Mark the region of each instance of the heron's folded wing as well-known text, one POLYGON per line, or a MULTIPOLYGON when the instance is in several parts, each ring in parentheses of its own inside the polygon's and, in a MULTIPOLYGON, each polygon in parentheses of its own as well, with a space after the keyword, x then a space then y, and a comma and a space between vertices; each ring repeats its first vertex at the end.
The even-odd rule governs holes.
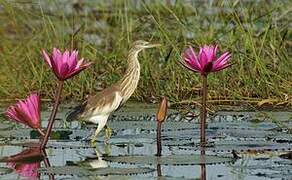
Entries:
POLYGON ((81 116, 85 117, 95 115, 105 115, 110 113, 116 110, 120 105, 123 99, 118 88, 114 86, 107 88, 102 91, 96 95, 89 98, 86 106, 81 116))

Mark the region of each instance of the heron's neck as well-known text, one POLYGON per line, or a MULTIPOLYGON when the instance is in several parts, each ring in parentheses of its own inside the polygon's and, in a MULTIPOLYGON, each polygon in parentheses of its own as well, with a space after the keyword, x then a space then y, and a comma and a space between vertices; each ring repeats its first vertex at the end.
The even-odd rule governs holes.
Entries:
POLYGON ((128 55, 128 66, 125 74, 121 80, 120 79, 119 86, 120 86, 121 94, 123 97, 123 102, 124 102, 129 99, 137 87, 140 76, 140 65, 138 59, 138 55, 139 51, 131 51, 131 49, 128 55))

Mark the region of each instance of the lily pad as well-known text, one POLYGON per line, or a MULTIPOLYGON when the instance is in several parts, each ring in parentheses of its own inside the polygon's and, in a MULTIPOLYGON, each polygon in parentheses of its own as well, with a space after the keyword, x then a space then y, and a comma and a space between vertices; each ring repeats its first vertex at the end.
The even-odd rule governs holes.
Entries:
MULTIPOLYGON (((17 128, 19 129, 5 130, 0 131, 0 137, 8 139, 14 139, 18 140, 29 139, 39 139, 39 135, 38 132, 29 128, 17 128)), ((66 140, 71 139, 68 137, 72 134, 72 130, 68 129, 54 129, 52 132, 51 139, 57 139, 66 140)))
POLYGON ((9 168, 4 167, 0 167, 0 176, 8 174, 12 172, 13 170, 9 168))
POLYGON ((133 164, 146 164, 155 165, 159 164, 164 165, 194 165, 213 164, 224 163, 232 161, 234 159, 227 157, 223 157, 208 155, 203 155, 203 156, 195 154, 189 155, 172 155, 159 157, 155 156, 111 156, 103 157, 103 159, 112 162, 124 163, 133 164))
MULTIPOLYGON (((262 141, 244 140, 219 140, 221 141, 216 141, 213 146, 206 147, 206 151, 221 152, 230 152, 234 150, 241 152, 248 151, 254 152, 259 151, 259 152, 268 151, 278 151, 278 150, 282 151, 286 151, 291 149, 292 148, 292 144, 276 143, 277 142, 268 141, 260 140, 262 141)), ((181 149, 199 151, 201 147, 197 146, 180 146, 181 149)))
MULTIPOLYGON (((157 125, 156 121, 112 121, 108 123, 109 127, 113 128, 114 129, 135 129, 139 128, 140 129, 155 130, 157 126, 157 125)), ((162 127, 164 131, 166 130, 185 129, 191 129, 199 127, 198 124, 186 122, 174 122, 168 121, 170 122, 165 121, 168 123, 163 123, 162 127)))
MULTIPOLYGON (((46 148, 57 149, 89 149, 93 148, 90 144, 86 142, 74 141, 56 141, 52 140, 54 141, 49 141, 46 147, 46 148)), ((22 143, 14 143, 8 144, 14 146, 30 147, 34 147, 38 146, 38 143, 36 142, 26 142, 22 143)))
MULTIPOLYGON (((112 180, 138 180, 136 179, 143 180, 155 179, 158 180, 194 180, 193 178, 175 177, 165 176, 161 176, 153 178, 148 177, 150 176, 144 176, 146 177, 139 175, 132 175, 129 177, 130 176, 116 175, 108 175, 105 177, 103 176, 99 178, 99 179, 112 180)), ((97 176, 81 176, 77 177, 76 176, 76 180, 78 179, 79 180, 98 179, 98 178, 97 176)), ((65 177, 61 179, 64 180, 72 180, 72 177, 65 178, 65 177)))
POLYGON ((15 129, 11 130, 6 130, 0 131, 0 137, 9 138, 16 139, 14 138, 25 139, 29 139, 30 137, 30 135, 31 129, 15 129))
POLYGON ((75 166, 59 166, 61 167, 54 166, 56 167, 40 168, 39 171, 40 173, 47 174, 61 175, 90 176, 95 176, 114 175, 127 175, 142 174, 149 173, 154 171, 154 169, 148 168, 142 168, 144 167, 138 168, 114 168, 108 167, 110 168, 89 169, 83 167, 75 166))
POLYGON ((0 122, 0 128, 1 132, 3 130, 11 130, 14 126, 14 125, 7 121, 8 122, 3 121, 5 122, 0 122))

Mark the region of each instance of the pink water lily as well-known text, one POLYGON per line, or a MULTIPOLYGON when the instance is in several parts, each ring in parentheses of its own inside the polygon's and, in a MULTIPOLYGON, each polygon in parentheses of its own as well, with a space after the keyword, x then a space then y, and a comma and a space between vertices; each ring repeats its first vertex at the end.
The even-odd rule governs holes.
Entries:
POLYGON ((223 53, 220 57, 217 57, 217 53, 218 47, 217 45, 213 46, 204 45, 204 46, 200 48, 199 54, 197 56, 196 54, 192 47, 190 47, 186 49, 183 55, 183 65, 189 69, 195 72, 198 72, 205 75, 209 73, 210 72, 214 72, 222 70, 232 65, 229 62, 231 58, 231 54, 228 52, 223 53))
POLYGON ((7 117, 12 120, 26 125, 32 128, 37 129, 39 130, 40 128, 40 97, 38 93, 32 93, 32 94, 28 96, 25 100, 21 100, 17 102, 17 104, 8 108, 5 114, 6 116, 7 117))
MULTIPOLYGON (((207 75, 211 72, 216 72, 224 69, 232 65, 229 62, 231 58, 231 54, 229 52, 225 52, 219 57, 217 57, 217 53, 218 47, 217 45, 213 45, 207 46, 209 45, 203 45, 205 46, 201 47, 198 56, 195 52, 192 47, 190 47, 184 51, 183 55, 182 56, 182 60, 179 61, 183 66, 190 70, 194 72, 197 72, 201 74, 202 82, 202 98, 200 118, 200 146, 205 148, 206 144, 206 134, 205 129, 206 125, 207 111, 206 109, 208 89, 207 80, 207 75)), ((201 153, 201 154, 205 154, 205 153, 204 149, 201 153)))
POLYGON ((42 52, 43 56, 48 65, 51 67, 54 73, 59 80, 63 81, 67 79, 72 77, 88 67, 92 63, 86 63, 83 58, 79 60, 78 59, 78 51, 74 50, 70 52, 67 50, 63 53, 61 53, 59 49, 53 47, 53 51, 51 56, 50 57, 44 49, 42 52))

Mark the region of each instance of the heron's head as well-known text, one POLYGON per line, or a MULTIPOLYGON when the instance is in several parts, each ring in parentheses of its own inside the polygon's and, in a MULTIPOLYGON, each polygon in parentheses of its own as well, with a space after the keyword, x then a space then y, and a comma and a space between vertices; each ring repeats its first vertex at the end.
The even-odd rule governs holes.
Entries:
POLYGON ((143 40, 137 40, 139 41, 135 41, 132 45, 131 49, 137 52, 141 51, 142 50, 147 48, 151 48, 161 46, 160 44, 153 44, 143 40))

